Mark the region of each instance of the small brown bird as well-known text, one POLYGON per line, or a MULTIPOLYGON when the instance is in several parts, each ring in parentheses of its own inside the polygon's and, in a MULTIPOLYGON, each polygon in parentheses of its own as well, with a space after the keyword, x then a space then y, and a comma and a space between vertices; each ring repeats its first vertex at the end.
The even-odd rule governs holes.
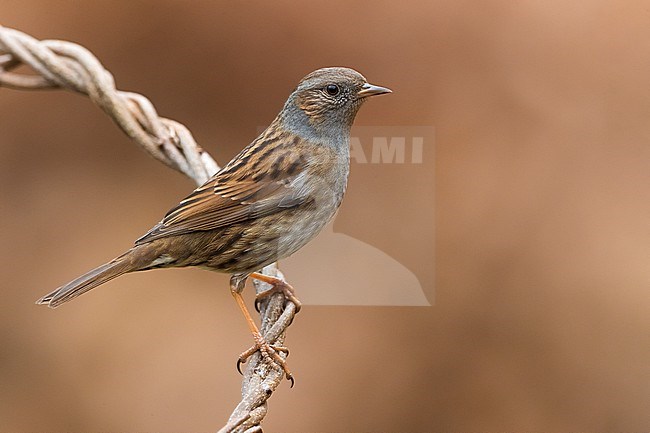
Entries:
POLYGON ((253 333, 255 345, 240 356, 240 363, 258 349, 267 360, 273 360, 282 367, 288 379, 293 379, 284 361, 277 353, 286 349, 269 345, 262 337, 245 306, 241 293, 249 276, 269 283, 274 288, 261 295, 280 291, 299 308, 300 304, 293 294, 293 289, 284 280, 256 273, 264 266, 293 254, 317 234, 335 214, 345 192, 349 170, 349 146, 350 130, 357 112, 367 97, 392 92, 386 88, 369 84, 361 74, 349 68, 334 67, 319 69, 304 77, 289 97, 281 112, 264 132, 230 161, 226 166, 167 213, 163 219, 142 237, 135 241, 135 246, 120 256, 64 285, 36 302, 54 308, 122 274, 158 268, 197 266, 210 270, 231 274, 230 287, 253 333))

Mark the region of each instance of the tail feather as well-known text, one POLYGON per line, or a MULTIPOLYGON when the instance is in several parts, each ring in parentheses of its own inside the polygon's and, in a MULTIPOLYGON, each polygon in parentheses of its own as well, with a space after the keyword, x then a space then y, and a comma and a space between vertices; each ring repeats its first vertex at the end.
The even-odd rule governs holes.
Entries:
POLYGON ((164 243, 153 242, 136 246, 113 260, 90 271, 39 299, 35 304, 44 304, 54 308, 79 296, 113 279, 126 273, 160 267, 174 261, 169 255, 162 253, 166 250, 164 243))
POLYGON ((69 301, 94 288, 123 274, 133 270, 126 260, 120 257, 112 261, 96 268, 70 282, 39 299, 36 304, 45 304, 54 309, 61 304, 69 301))

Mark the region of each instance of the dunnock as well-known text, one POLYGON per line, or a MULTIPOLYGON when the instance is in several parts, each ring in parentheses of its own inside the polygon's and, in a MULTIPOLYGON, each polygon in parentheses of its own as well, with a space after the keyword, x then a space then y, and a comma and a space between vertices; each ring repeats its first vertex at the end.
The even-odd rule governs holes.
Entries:
POLYGON ((280 291, 299 308, 300 304, 293 294, 293 289, 283 280, 254 272, 269 264, 293 254, 317 234, 330 220, 339 206, 345 191, 349 170, 349 147, 350 129, 356 114, 367 97, 392 92, 385 88, 369 84, 363 76, 352 69, 336 67, 319 69, 304 77, 289 97, 282 110, 266 130, 208 181, 185 198, 145 235, 137 240, 134 247, 111 261, 81 276, 40 299, 36 303, 56 307, 122 274, 158 268, 195 266, 231 274, 231 291, 247 320, 255 340, 255 346, 240 356, 240 362, 259 349, 267 360, 273 360, 283 368, 288 379, 293 379, 284 361, 276 352, 287 349, 270 346, 260 334, 245 306, 241 293, 249 276, 269 283, 274 288, 261 295, 280 291))

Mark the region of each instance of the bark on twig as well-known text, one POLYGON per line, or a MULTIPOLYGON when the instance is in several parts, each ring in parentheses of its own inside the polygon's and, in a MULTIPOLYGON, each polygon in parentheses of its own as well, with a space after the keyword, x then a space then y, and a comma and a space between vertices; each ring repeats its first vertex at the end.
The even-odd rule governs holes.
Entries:
MULTIPOLYGON (((90 51, 81 46, 70 42, 54 40, 39 40, 19 31, 0 26, 0 86, 19 90, 64 89, 83 94, 110 116, 122 130, 151 156, 192 179, 197 185, 201 185, 217 172, 219 167, 212 157, 196 143, 188 129, 176 121, 159 116, 151 102, 144 95, 116 90, 113 77, 90 51), (30 75, 11 72, 20 65, 28 65, 37 75, 30 75)), ((268 366, 257 352, 248 360, 243 379, 242 398, 226 424, 218 433, 252 433, 261 431, 260 424, 267 412, 267 400, 283 379, 283 371, 273 366, 268 366)), ((294 303, 285 303, 283 294, 275 294, 260 305, 261 332, 270 344, 283 345, 286 331, 296 313, 294 303)), ((275 264, 265 267, 263 273, 274 276, 281 275, 275 264)), ((255 280, 254 284, 257 294, 270 288, 264 283, 255 280)))

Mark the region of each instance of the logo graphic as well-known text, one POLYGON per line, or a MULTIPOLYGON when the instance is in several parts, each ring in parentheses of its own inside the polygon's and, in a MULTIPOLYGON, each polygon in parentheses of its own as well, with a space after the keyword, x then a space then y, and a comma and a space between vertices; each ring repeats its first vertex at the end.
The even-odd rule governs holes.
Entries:
MULTIPOLYGON (((280 266, 294 287, 299 287, 301 301, 306 305, 430 306, 433 302, 433 290, 427 290, 426 294, 418 278, 409 268, 392 257, 390 253, 353 237, 348 229, 345 234, 334 232, 334 223, 330 222, 317 237, 301 249, 299 253, 281 261, 280 266)), ((426 167, 428 174, 433 171, 434 127, 355 127, 352 131, 350 146, 351 170, 360 169, 363 164, 377 165, 376 170, 397 168, 389 165, 401 165, 400 170, 410 170, 409 166, 418 165, 421 169, 427 160, 432 167, 426 167)), ((422 242, 430 242, 430 248, 422 250, 433 251, 433 237, 422 238, 422 242)), ((394 227, 404 230, 403 221, 394 221, 394 227)), ((410 230, 420 230, 420 227, 405 227, 410 230)), ((418 249, 419 245, 409 245, 408 248, 418 249)), ((434 233, 432 220, 430 234, 434 233)), ((433 269, 433 256, 429 260, 433 269)), ((345 201, 344 206, 350 205, 345 201)))

